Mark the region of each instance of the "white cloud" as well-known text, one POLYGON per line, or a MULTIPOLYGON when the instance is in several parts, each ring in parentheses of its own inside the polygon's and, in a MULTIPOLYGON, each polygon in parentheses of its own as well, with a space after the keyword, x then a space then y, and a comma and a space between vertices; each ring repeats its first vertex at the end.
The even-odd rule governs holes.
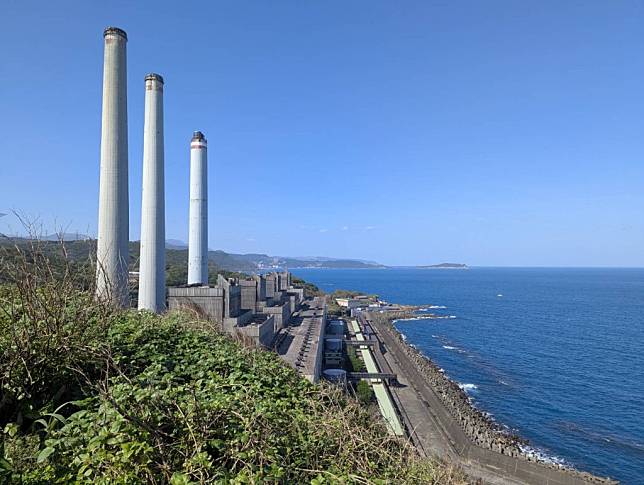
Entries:
POLYGON ((373 226, 366 226, 365 229, 366 231, 370 231, 375 229, 377 227, 373 226))
POLYGON ((320 233, 324 233, 328 232, 328 229, 324 228, 320 229, 319 230, 320 233))
POLYGON ((346 231, 350 229, 349 228, 348 226, 343 226, 342 229, 342 231, 346 231))

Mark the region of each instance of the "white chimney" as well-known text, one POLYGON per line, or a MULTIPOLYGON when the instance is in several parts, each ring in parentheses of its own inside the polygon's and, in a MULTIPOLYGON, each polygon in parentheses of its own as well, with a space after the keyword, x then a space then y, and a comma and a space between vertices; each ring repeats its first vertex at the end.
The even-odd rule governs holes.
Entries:
POLYGON ((144 309, 159 313, 165 311, 165 202, 164 179, 164 161, 163 78, 157 74, 150 74, 145 77, 145 99, 143 165, 142 204, 140 252, 140 263, 138 309, 144 309))
POLYGON ((202 132, 196 131, 191 139, 190 166, 190 202, 189 225, 188 272, 188 284, 195 284, 208 285, 208 221, 207 198, 207 141, 202 132))
POLYGON ((109 26, 104 32, 104 62, 100 176, 97 254, 97 270, 96 289, 98 298, 121 307, 129 306, 128 275, 129 243, 128 157, 127 98, 126 46, 128 36, 123 30, 109 26))

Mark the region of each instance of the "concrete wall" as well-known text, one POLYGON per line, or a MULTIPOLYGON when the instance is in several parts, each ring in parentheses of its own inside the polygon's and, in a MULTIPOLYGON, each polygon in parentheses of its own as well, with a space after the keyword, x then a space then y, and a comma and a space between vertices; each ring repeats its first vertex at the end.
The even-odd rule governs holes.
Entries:
POLYGON ((237 285, 223 277, 222 275, 218 275, 217 282, 217 286, 222 288, 224 291, 224 318, 238 317, 241 312, 241 289, 239 285, 237 285))
POLYGON ((256 282, 257 286, 256 287, 257 296, 256 297, 256 301, 262 301, 266 299, 266 280, 262 276, 256 275, 252 277, 256 282))
POLYGON ((296 304, 299 306, 304 300, 304 289, 302 288, 290 288, 287 292, 288 295, 295 295, 296 297, 296 304))
POLYGON ((263 275, 266 283, 266 298, 274 298, 275 292, 279 290, 279 285, 277 275, 274 273, 269 273, 271 274, 263 275))
POLYGON ((257 310, 257 295, 258 291, 257 287, 258 283, 255 278, 248 280, 241 280, 239 283, 241 290, 241 310, 250 310, 254 312, 257 310))
POLYGON ((273 315, 275 320, 275 332, 279 331, 282 328, 288 324, 291 315, 290 310, 290 305, 286 303, 274 306, 265 306, 261 308, 261 312, 265 314, 273 315))
POLYGON ((224 309, 224 292, 222 288, 216 287, 197 286, 193 287, 172 287, 168 288, 168 305, 170 310, 186 308, 189 309, 196 309, 204 313, 208 319, 217 323, 223 323, 224 309))
POLYGON ((257 346, 261 346, 267 348, 271 346, 274 336, 274 317, 271 315, 260 323, 253 323, 243 326, 236 327, 235 332, 248 337, 252 338, 257 346))
POLYGON ((280 291, 284 291, 288 290, 289 286, 289 273, 279 273, 277 274, 278 278, 278 287, 280 291))
POLYGON ((224 317, 222 326, 225 331, 232 333, 237 327, 245 325, 249 323, 253 318, 254 312, 250 311, 245 311, 234 317, 224 317))

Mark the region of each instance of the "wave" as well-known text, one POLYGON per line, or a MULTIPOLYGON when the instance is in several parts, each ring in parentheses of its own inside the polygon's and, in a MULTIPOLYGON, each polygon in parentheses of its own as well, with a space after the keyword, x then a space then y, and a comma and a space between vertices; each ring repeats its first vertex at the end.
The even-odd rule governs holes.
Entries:
POLYGON ((428 320, 435 319, 435 317, 425 316, 421 316, 417 317, 412 317, 397 319, 392 322, 395 324, 408 321, 428 320))
POLYGON ((494 379, 496 381, 505 386, 514 387, 514 379, 506 373, 501 371, 488 361, 477 353, 462 347, 445 336, 432 334, 432 337, 436 339, 442 346, 445 350, 454 351, 466 358, 475 367, 494 379))
POLYGON ((478 389, 478 386, 474 384, 470 383, 458 383, 458 387, 462 389, 462 390, 466 392, 476 390, 478 389))
POLYGON ((543 450, 524 444, 519 444, 520 451, 527 456, 534 457, 538 461, 547 463, 552 464, 558 466, 562 468, 568 468, 569 466, 566 461, 562 458, 555 455, 549 454, 543 450))

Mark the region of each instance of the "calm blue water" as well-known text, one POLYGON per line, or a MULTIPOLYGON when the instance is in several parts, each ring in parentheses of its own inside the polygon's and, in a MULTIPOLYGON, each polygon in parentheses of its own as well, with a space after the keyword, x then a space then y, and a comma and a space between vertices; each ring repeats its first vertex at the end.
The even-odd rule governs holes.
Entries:
POLYGON ((644 269, 609 269, 475 268, 468 270, 424 270, 402 269, 370 270, 293 270, 295 274, 329 292, 338 289, 352 289, 376 294, 391 302, 420 305, 444 305, 447 309, 431 310, 437 313, 457 316, 453 319, 400 322, 397 326, 411 342, 441 366, 451 378, 466 386, 477 405, 548 453, 576 466, 601 475, 609 475, 628 484, 644 483, 644 269))

